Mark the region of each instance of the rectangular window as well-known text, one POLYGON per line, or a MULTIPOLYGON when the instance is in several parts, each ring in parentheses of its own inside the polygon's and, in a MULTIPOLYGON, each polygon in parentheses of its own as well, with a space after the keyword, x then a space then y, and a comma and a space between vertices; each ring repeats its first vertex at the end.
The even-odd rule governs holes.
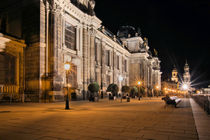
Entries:
POLYGON ((108 50, 106 50, 106 65, 109 66, 110 66, 110 51, 108 50))
POLYGON ((67 48, 74 50, 76 50, 76 28, 72 25, 66 22, 65 25, 65 44, 67 48))
POLYGON ((118 55, 117 58, 117 69, 120 69, 120 59, 118 55))
POLYGON ((124 60, 124 71, 127 72, 127 60, 124 60))
POLYGON ((95 43, 95 61, 98 62, 98 47, 97 49, 98 46, 96 42, 95 43))

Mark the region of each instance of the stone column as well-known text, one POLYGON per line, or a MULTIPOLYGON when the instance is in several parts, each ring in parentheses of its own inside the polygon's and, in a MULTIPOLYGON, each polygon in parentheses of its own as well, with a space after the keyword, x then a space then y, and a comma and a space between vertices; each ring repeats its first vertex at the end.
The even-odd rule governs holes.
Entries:
POLYGON ((90 31, 90 82, 95 82, 96 78, 95 80, 95 46, 96 48, 95 43, 95 33, 96 33, 95 29, 92 28, 90 31))
POLYGON ((101 88, 104 92, 105 90, 106 76, 106 74, 105 71, 106 73, 105 68, 105 58, 106 60, 105 55, 106 52, 105 47, 106 43, 102 41, 101 52, 101 88))
POLYGON ((147 84, 147 64, 145 60, 144 62, 144 85, 146 88, 147 84))
POLYGON ((88 80, 87 82, 88 78, 88 33, 86 25, 84 28, 83 26, 83 90, 85 91, 89 90, 87 89, 88 87, 88 80))
POLYGON ((46 45, 45 52, 45 72, 46 76, 49 72, 48 69, 49 71, 48 58, 48 52, 49 54, 48 50, 49 52, 48 44, 49 30, 49 4, 50 3, 46 2, 45 13, 45 41, 46 45))
POLYGON ((117 67, 116 69, 117 65, 117 59, 116 50, 113 50, 113 83, 117 84, 115 83, 117 83, 117 79, 115 75, 116 75, 117 71, 117 67))

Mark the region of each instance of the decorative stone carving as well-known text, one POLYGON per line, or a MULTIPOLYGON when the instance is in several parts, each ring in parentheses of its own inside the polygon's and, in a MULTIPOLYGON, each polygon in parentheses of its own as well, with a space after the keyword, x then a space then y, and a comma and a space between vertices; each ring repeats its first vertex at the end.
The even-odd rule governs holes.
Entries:
POLYGON ((88 30, 90 31, 88 32, 90 36, 95 37, 96 33, 96 30, 92 28, 88 30))
POLYGON ((88 6, 89 0, 77 0, 77 2, 87 7, 88 9, 88 6))
POLYGON ((89 3, 91 9, 94 9, 95 7, 95 1, 94 0, 90 0, 89 3))
POLYGON ((93 0, 77 0, 77 2, 85 6, 87 7, 85 8, 89 8, 90 7, 92 9, 96 8, 95 7, 95 1, 93 0))
POLYGON ((71 56, 67 55, 64 55, 64 63, 67 62, 71 62, 71 56))
POLYGON ((95 14, 94 10, 95 6, 95 0, 71 0, 71 2, 84 12, 92 16, 96 15, 95 14))

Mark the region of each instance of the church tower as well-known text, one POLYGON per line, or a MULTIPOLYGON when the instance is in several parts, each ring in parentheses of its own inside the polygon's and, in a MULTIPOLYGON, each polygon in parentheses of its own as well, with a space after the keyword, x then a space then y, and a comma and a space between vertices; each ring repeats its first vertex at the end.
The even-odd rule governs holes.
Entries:
POLYGON ((174 67, 172 71, 172 74, 171 81, 178 83, 178 72, 174 64, 174 67))
POLYGON ((184 67, 184 76, 183 74, 184 83, 186 83, 190 84, 190 80, 191 82, 190 77, 189 66, 186 60, 186 63, 184 67))

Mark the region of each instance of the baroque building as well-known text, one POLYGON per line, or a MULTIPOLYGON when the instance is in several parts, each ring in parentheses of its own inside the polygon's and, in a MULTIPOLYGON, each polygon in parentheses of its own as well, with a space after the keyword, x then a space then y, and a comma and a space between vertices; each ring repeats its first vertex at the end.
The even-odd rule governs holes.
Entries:
POLYGON ((179 79, 178 81, 178 72, 175 66, 174 67, 172 71, 172 74, 171 81, 178 83, 179 79))
POLYGON ((124 26, 119 29, 117 36, 113 34, 102 25, 102 21, 96 17, 94 10, 95 4, 95 0, 19 0, 17 1, 10 0, 0 2, 0 57, 0 92, 8 94, 14 93, 23 100, 38 102, 45 100, 51 101, 62 100, 65 94, 66 80, 71 85, 72 91, 76 93, 78 98, 86 98, 86 93, 91 82, 95 82, 99 83, 102 92, 105 92, 108 85, 112 83, 116 83, 120 86, 125 85, 133 86, 137 84, 137 80, 141 80, 144 86, 147 90, 151 90, 157 86, 161 89, 161 81, 160 60, 150 52, 147 38, 142 38, 140 32, 130 26, 124 26), (67 75, 63 65, 67 62, 71 64, 70 74, 67 75), (119 81, 119 77, 123 77, 123 81, 119 81))
POLYGON ((182 86, 187 85, 187 89, 183 89, 186 90, 192 90, 191 83, 190 69, 188 64, 186 60, 186 62, 184 68, 183 80, 182 85, 184 85, 182 86))
POLYGON ((183 81, 186 83, 190 83, 191 81, 190 73, 189 66, 187 62, 187 60, 184 67, 183 81))

